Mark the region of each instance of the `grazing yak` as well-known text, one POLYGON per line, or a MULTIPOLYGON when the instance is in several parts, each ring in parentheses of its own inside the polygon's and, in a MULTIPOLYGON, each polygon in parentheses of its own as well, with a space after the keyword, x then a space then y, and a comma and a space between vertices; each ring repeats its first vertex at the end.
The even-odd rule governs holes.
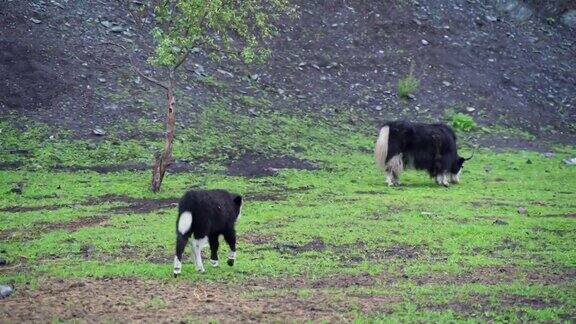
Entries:
POLYGON ((218 258, 219 236, 223 235, 226 242, 229 246, 228 265, 233 267, 236 256, 236 239, 235 224, 241 215, 242 203, 242 196, 223 190, 217 190, 197 191, 193 190, 185 193, 179 203, 179 210, 176 225, 176 252, 174 260, 174 278, 180 274, 182 266, 181 262, 183 252, 190 238, 194 239, 191 243, 196 270, 204 273, 201 250, 209 242, 211 253, 210 261, 213 267, 218 267, 218 258))
POLYGON ((404 168, 412 168, 420 170, 426 170, 433 179, 434 177, 438 185, 449 186, 449 182, 459 183, 461 170, 464 162, 472 157, 464 158, 457 155, 456 136, 453 130, 446 125, 440 123, 432 124, 418 123, 403 121, 394 121, 385 124, 380 130, 375 149, 375 157, 377 165, 387 173, 387 182, 389 186, 400 185, 399 178, 404 168))

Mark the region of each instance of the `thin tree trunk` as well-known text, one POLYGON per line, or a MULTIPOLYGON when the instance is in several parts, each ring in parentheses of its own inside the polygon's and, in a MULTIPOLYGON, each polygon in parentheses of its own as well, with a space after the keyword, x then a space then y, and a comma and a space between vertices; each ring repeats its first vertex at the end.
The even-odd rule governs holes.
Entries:
POLYGON ((155 161, 153 167, 151 190, 156 193, 160 190, 164 175, 167 169, 172 162, 172 150, 173 144, 175 123, 174 110, 174 106, 175 102, 174 97, 174 80, 172 72, 170 78, 169 85, 167 89, 167 108, 166 131, 165 145, 163 151, 155 153, 155 161))

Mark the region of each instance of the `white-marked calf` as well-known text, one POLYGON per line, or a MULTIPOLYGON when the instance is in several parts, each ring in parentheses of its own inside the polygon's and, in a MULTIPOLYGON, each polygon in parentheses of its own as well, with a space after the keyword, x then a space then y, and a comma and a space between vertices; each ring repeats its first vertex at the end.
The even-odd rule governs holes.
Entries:
POLYGON ((184 249, 191 237, 191 243, 196 270, 204 273, 201 251, 208 241, 210 246, 211 254, 210 262, 214 267, 218 266, 218 258, 219 236, 223 235, 226 242, 229 246, 228 265, 233 267, 236 256, 236 242, 235 223, 240 216, 242 204, 242 197, 224 190, 194 191, 186 192, 179 202, 179 210, 176 228, 176 252, 174 260, 174 277, 180 274, 182 266, 181 262, 184 249))

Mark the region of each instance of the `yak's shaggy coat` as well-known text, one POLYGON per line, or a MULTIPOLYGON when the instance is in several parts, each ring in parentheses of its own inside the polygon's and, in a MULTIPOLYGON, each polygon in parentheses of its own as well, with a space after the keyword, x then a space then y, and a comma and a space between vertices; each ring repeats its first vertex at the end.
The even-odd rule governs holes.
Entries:
POLYGON ((207 191, 189 191, 180 199, 178 218, 176 224, 176 254, 174 260, 174 276, 180 275, 182 255, 186 245, 192 236, 192 244, 193 256, 197 271, 204 272, 201 254, 201 250, 208 241, 211 252, 211 263, 214 267, 218 266, 218 258, 219 236, 223 235, 226 242, 229 246, 228 265, 232 266, 236 257, 236 242, 235 223, 240 216, 242 204, 242 197, 224 190, 211 190, 207 191))
POLYGON ((381 129, 375 147, 375 157, 377 165, 387 173, 387 183, 391 186, 398 185, 400 175, 405 167, 426 170, 436 181, 440 185, 448 186, 450 182, 459 183, 462 165, 467 159, 458 156, 456 142, 456 135, 451 128, 443 124, 429 124, 400 121, 393 121, 385 124, 381 129))

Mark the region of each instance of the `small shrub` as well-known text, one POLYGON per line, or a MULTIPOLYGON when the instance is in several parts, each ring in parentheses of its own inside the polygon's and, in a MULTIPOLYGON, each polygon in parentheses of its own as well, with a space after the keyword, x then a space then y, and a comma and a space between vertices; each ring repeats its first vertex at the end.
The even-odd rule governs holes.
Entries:
POLYGON ((405 98, 408 99, 410 94, 411 94, 418 88, 419 84, 419 80, 414 77, 415 76, 409 75, 398 81, 398 94, 401 98, 405 98))
POLYGON ((453 128, 458 131, 468 132, 472 130, 476 127, 476 124, 474 120, 471 116, 461 113, 457 113, 453 115, 452 116, 451 120, 452 126, 453 128))

